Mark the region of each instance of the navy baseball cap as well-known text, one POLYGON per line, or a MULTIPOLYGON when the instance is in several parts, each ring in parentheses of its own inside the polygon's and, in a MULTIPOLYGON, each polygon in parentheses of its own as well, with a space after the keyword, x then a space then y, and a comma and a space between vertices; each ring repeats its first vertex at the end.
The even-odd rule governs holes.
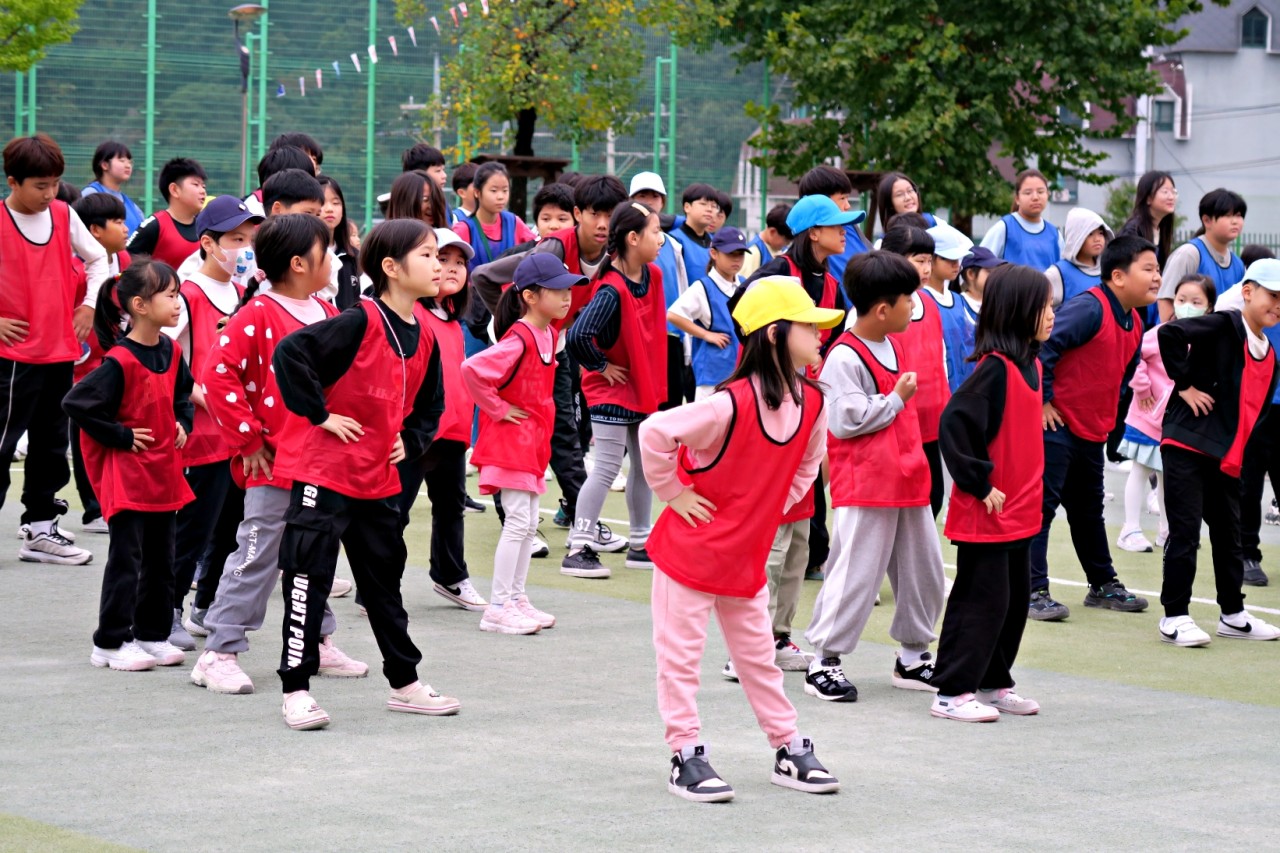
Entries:
POLYGON ((1008 262, 992 253, 990 249, 980 246, 973 246, 968 255, 963 258, 961 265, 962 271, 973 268, 986 269, 992 269, 1008 262))
POLYGON ((198 235, 209 231, 224 233, 233 230, 247 221, 253 220, 259 223, 263 221, 263 217, 250 211, 243 201, 233 196, 223 195, 212 199, 199 213, 195 222, 198 235))
POLYGON ((838 206, 830 197, 821 195, 810 195, 802 198, 794 205, 786 218, 786 224, 794 235, 813 227, 824 226, 840 226, 859 223, 865 219, 866 213, 860 210, 841 211, 838 206))
POLYGON ((729 253, 748 250, 746 234, 733 226, 727 226, 722 228, 713 235, 710 247, 722 253, 729 253))
POLYGON ((562 261, 554 255, 546 252, 535 252, 527 255, 519 264, 514 275, 514 284, 517 289, 522 290, 532 286, 537 286, 554 290, 561 290, 586 284, 589 280, 586 276, 572 273, 562 261))

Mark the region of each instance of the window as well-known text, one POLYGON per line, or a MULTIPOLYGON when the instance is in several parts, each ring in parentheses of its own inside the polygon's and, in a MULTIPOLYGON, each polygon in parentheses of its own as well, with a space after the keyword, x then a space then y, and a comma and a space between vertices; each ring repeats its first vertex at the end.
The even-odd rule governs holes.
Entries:
POLYGON ((1255 7, 1242 16, 1241 47, 1246 48, 1268 48, 1270 17, 1259 8, 1255 7))
POLYGON ((1173 131, 1175 120, 1175 105, 1173 101, 1163 100, 1158 100, 1153 102, 1153 116, 1152 120, 1156 131, 1173 131))

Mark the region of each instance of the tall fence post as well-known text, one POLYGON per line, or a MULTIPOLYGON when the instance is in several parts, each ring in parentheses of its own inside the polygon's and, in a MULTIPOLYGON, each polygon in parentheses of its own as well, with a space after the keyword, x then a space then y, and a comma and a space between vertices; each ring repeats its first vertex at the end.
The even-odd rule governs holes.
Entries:
MULTIPOLYGON (((365 194, 365 220, 364 224, 366 229, 372 225, 376 199, 374 188, 375 146, 375 107, 377 63, 370 58, 367 80, 366 133, 365 194)), ((377 0, 369 0, 368 45, 377 45, 377 0)))
POLYGON ((155 131, 156 33, 156 23, 157 17, 156 0, 148 0, 147 4, 145 121, 144 140, 144 172, 145 176, 144 211, 150 214, 154 209, 154 195, 156 191, 155 150, 155 131))

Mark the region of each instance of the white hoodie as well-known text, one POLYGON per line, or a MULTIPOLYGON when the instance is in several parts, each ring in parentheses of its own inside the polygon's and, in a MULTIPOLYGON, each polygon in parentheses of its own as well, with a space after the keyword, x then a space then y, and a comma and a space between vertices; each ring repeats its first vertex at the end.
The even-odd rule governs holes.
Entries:
MULTIPOLYGON (((1062 255, 1063 260, 1073 264, 1087 275, 1100 276, 1100 264, 1096 262, 1090 266, 1084 266, 1077 261, 1077 257, 1087 237, 1099 228, 1103 228, 1108 243, 1115 237, 1112 230, 1097 213, 1085 208, 1077 207, 1068 212, 1063 230, 1064 248, 1062 255)), ((1061 271, 1055 266, 1051 266, 1046 272, 1053 289, 1053 303, 1055 308, 1061 303, 1063 295, 1063 280, 1061 271)))

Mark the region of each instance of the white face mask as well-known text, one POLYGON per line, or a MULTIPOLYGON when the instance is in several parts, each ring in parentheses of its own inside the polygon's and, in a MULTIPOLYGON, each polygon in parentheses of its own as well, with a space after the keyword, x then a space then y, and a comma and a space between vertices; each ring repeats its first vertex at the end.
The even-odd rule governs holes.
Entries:
POLYGON ((1182 303, 1174 305, 1174 314, 1177 319, 1184 319, 1202 316, 1207 313, 1207 308, 1190 303, 1182 303))

